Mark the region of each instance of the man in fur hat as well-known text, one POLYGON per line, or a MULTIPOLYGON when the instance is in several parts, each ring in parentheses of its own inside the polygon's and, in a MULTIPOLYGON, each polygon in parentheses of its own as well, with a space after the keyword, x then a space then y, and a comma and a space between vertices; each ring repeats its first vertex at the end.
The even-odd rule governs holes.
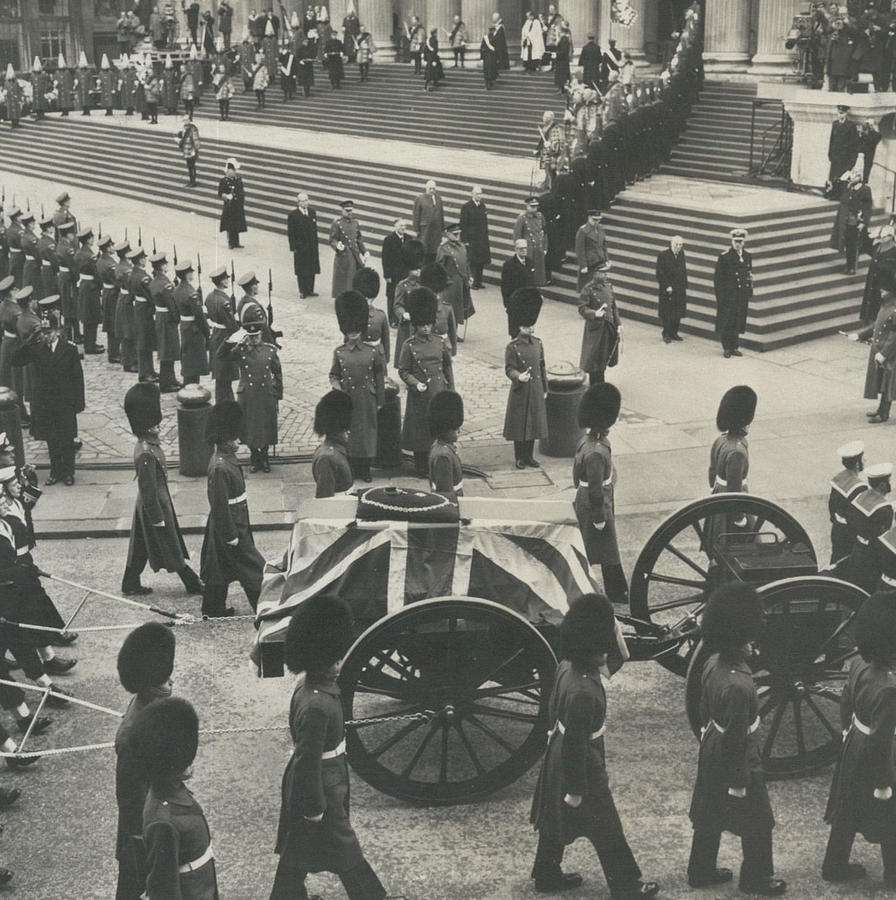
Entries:
POLYGON ((390 345, 391 335, 388 321, 385 312, 373 304, 380 291, 380 277, 374 269, 365 266, 357 272, 353 280, 353 288, 368 300, 368 320, 365 333, 363 338, 365 343, 374 348, 380 353, 383 365, 384 377, 387 370, 390 354, 390 345))
POLYGON ((325 498, 347 492, 353 486, 353 475, 347 452, 347 445, 352 417, 352 397, 341 390, 332 390, 321 398, 315 409, 314 432, 323 439, 314 452, 312 459, 312 474, 316 485, 315 498, 325 498))
POLYGON ((835 565, 849 556, 855 543, 856 535, 847 518, 849 506, 857 495, 869 487, 861 474, 864 468, 864 444, 860 441, 854 441, 842 445, 837 452, 843 467, 831 480, 828 506, 831 525, 831 566, 835 565))
POLYGON ((157 433, 162 419, 158 386, 138 383, 126 392, 124 405, 130 428, 136 439, 134 458, 138 491, 131 528, 127 562, 121 585, 123 595, 143 595, 151 593, 152 589, 141 585, 140 577, 148 561, 154 572, 164 569, 178 574, 188 595, 202 594, 204 587, 195 572, 185 561, 188 556, 168 486, 166 459, 157 433))
POLYGON ((717 305, 716 324, 715 329, 720 338, 725 358, 743 356, 739 348, 739 337, 746 329, 749 302, 753 294, 752 267, 752 255, 744 249, 747 236, 747 229, 737 228, 730 231, 731 247, 718 256, 714 273, 714 288, 717 305))
POLYGON ((202 546, 200 572, 205 585, 202 606, 202 614, 213 617, 232 616, 235 609, 226 605, 229 583, 239 581, 252 608, 256 609, 261 586, 264 561, 255 545, 250 523, 245 480, 236 457, 238 438, 243 422, 242 408, 233 400, 223 399, 211 409, 207 430, 207 439, 214 449, 208 468, 207 481, 209 512, 202 546))
POLYGON ((408 293, 421 285, 420 276, 425 257, 425 248, 419 240, 411 239, 403 244, 401 251, 404 267, 407 274, 395 287, 393 310, 395 318, 398 323, 394 356, 394 366, 398 367, 402 345, 412 333, 409 311, 406 307, 405 299, 408 293))
POLYGON ((226 267, 222 265, 210 272, 213 289, 206 298, 205 305, 211 331, 209 339, 209 355, 215 387, 215 404, 225 399, 234 400, 232 384, 239 376, 238 366, 234 363, 220 359, 218 353, 227 336, 237 330, 239 326, 235 317, 232 296, 226 290, 230 278, 226 267))
POLYGON ((462 397, 454 391, 446 390, 435 395, 430 402, 429 411, 429 422, 430 432, 434 439, 430 448, 428 462, 431 491, 446 494, 463 495, 463 470, 456 448, 458 430, 464 423, 464 409, 462 397))

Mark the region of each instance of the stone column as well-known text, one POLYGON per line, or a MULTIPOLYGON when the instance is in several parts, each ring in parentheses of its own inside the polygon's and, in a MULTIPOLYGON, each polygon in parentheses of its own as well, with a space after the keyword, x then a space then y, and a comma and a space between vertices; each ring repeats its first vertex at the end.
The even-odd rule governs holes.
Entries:
POLYGON ((787 74, 793 71, 793 52, 785 49, 784 42, 791 25, 793 16, 797 14, 803 5, 802 0, 760 0, 757 49, 752 59, 751 71, 764 74, 787 74))
POLYGON ((460 12, 460 0, 426 0, 425 7, 425 12, 422 20, 428 34, 432 28, 439 28, 439 41, 440 45, 448 41, 442 30, 450 30, 454 15, 460 12))
POLYGON ((462 0, 461 14, 465 23, 468 37, 468 56, 473 52, 473 59, 478 60, 479 45, 483 36, 487 31, 491 23, 492 14, 495 10, 494 0, 462 0))
POLYGON ((599 8, 609 4, 599 4, 588 2, 579 2, 573 3, 568 0, 567 4, 559 3, 558 7, 562 15, 569 21, 573 44, 576 56, 573 62, 573 69, 578 59, 578 54, 587 41, 589 34, 594 34, 603 47, 605 42, 601 41, 601 36, 599 28, 599 8))
POLYGON ((622 51, 630 54, 635 65, 646 62, 644 50, 645 36, 645 23, 646 7, 655 5, 655 0, 631 0, 631 6, 639 13, 630 27, 625 27, 617 23, 612 23, 609 36, 616 39, 618 48, 622 51))
POLYGON ((704 59, 706 71, 744 71, 750 59, 750 27, 752 7, 751 0, 713 0, 706 6, 705 41, 704 59))
POLYGON ((380 50, 379 58, 384 61, 390 60, 391 56, 385 51, 392 46, 392 5, 384 0, 357 0, 356 5, 360 23, 367 27, 373 37, 375 43, 380 50))

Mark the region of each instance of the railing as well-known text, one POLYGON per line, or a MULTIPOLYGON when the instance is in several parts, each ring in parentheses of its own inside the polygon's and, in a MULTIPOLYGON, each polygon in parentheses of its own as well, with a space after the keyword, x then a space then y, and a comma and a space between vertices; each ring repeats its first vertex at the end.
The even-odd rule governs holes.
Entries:
POLYGON ((889 177, 890 185, 890 195, 891 197, 889 209, 889 213, 892 217, 896 211, 896 170, 888 167, 878 162, 874 162, 872 168, 879 168, 886 172, 889 177))
POLYGON ((752 103, 749 172, 751 177, 767 176, 780 177, 789 177, 793 140, 793 123, 780 100, 753 99, 752 103), (771 105, 780 106, 780 116, 779 120, 765 127, 757 138, 756 110, 771 105))

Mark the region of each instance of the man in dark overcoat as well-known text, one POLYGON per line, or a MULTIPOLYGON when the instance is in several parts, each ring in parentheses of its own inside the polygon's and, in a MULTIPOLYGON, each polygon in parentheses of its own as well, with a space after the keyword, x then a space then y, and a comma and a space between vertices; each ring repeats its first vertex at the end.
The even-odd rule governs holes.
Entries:
POLYGON ((535 285, 535 274, 534 267, 526 255, 528 246, 527 241, 523 238, 514 241, 514 254, 502 264, 501 281, 501 291, 503 304, 508 317, 508 332, 511 338, 516 337, 519 331, 519 327, 515 320, 510 302, 511 298, 517 289, 535 285))
POLYGON ((317 296, 314 290, 315 276, 320 273, 316 210, 309 205, 309 195, 301 191, 297 196, 297 207, 288 214, 287 229, 290 249, 294 257, 294 270, 297 280, 300 299, 317 296))
POLYGON ((434 262, 445 225, 443 201, 437 190, 436 182, 430 179, 426 183, 424 192, 415 199, 413 211, 413 227, 419 240, 423 243, 425 250, 425 262, 434 262))
POLYGON ((845 253, 846 257, 845 274, 851 275, 855 273, 859 249, 860 233, 867 233, 871 221, 873 206, 872 193, 870 187, 862 182, 862 173, 856 169, 850 173, 848 186, 841 196, 831 238, 831 247, 845 253))
POLYGON ((215 384, 215 404, 227 399, 234 400, 232 382, 239 378, 238 365, 234 362, 219 358, 218 351, 228 336, 238 329, 234 308, 234 297, 225 290, 230 279, 225 266, 220 266, 210 273, 213 289, 206 298, 205 303, 210 330, 209 345, 209 353, 213 379, 215 384))
POLYGON ((80 328, 76 313, 76 287, 73 274, 75 265, 75 247, 73 237, 75 226, 74 221, 66 221, 58 226, 58 238, 55 250, 55 255, 57 266, 58 291, 60 298, 60 309, 66 335, 80 342, 80 328))
POLYGON ((747 234, 746 229, 737 228, 730 231, 731 247, 718 256, 714 273, 714 288, 717 305, 715 330, 719 336, 725 358, 742 356, 739 346, 739 335, 745 331, 749 302, 753 294, 752 271, 752 256, 744 247, 747 234))
POLYGON ((394 298, 397 285, 408 275, 408 269, 405 263, 402 248, 411 238, 406 233, 407 221, 403 219, 396 219, 392 231, 383 240, 381 255, 381 262, 383 274, 386 284, 387 313, 390 326, 397 327, 398 323, 394 312, 394 298))
POLYGON ((115 332, 115 316, 119 293, 115 273, 117 262, 112 249, 114 241, 110 234, 100 238, 99 243, 100 255, 96 262, 96 275, 101 292, 102 328, 107 337, 108 351, 108 362, 117 364, 119 360, 119 342, 115 332))
POLYGON ((468 261, 473 277, 472 290, 482 289, 483 268, 491 263, 490 241, 487 209, 482 199, 482 188, 475 185, 471 190, 471 198, 461 207, 459 220, 461 231, 461 241, 466 245, 468 261))
POLYGON ((361 232, 360 226, 354 215, 354 201, 346 200, 340 203, 342 215, 334 221, 330 229, 329 242, 335 253, 331 291, 334 298, 346 290, 350 291, 355 272, 368 264, 369 256, 361 232))
POLYGON ((828 44, 826 63, 826 73, 829 79, 830 90, 836 92, 843 92, 854 74, 853 69, 854 61, 857 57, 855 40, 843 25, 842 20, 838 20, 833 23, 834 28, 828 44))
POLYGON ((134 300, 131 292, 130 279, 133 267, 128 255, 132 252, 128 241, 123 241, 115 245, 114 250, 118 257, 118 262, 114 271, 115 280, 118 291, 115 312, 114 329, 119 349, 120 361, 124 372, 137 373, 135 339, 134 300))
POLYGON ((841 177, 855 165, 859 150, 859 133, 856 124, 848 120, 849 106, 838 105, 838 118, 832 123, 828 151, 829 167, 827 190, 832 196, 837 196, 838 184, 841 177))
POLYGON ((670 240, 669 246, 658 254, 656 264, 656 275, 659 292, 659 316, 662 327, 662 335, 665 343, 684 340, 679 335, 680 320, 686 315, 687 303, 687 289, 688 285, 686 260, 683 248, 683 239, 676 234, 670 240))
POLYGON ((159 377, 154 368, 153 352, 155 345, 155 335, 154 314, 150 289, 152 279, 145 268, 146 254, 141 246, 127 254, 132 266, 128 279, 129 292, 133 301, 134 342, 138 376, 138 380, 143 382, 158 381, 159 377))

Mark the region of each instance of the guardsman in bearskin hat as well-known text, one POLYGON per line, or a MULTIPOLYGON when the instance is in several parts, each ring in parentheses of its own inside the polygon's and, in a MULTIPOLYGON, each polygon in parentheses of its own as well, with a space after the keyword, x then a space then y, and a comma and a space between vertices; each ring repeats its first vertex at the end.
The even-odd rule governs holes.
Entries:
POLYGON ((81 342, 80 326, 77 317, 77 300, 75 272, 76 265, 75 258, 76 251, 74 239, 75 221, 65 221, 57 225, 58 238, 55 249, 55 255, 57 267, 57 282, 60 299, 60 309, 64 325, 66 337, 73 340, 77 343, 81 342))
POLYGON ((92 229, 86 228, 78 233, 80 248, 75 255, 75 271, 77 275, 77 288, 78 292, 77 309, 78 319, 82 324, 84 339, 84 354, 89 355, 97 355, 105 352, 105 347, 98 345, 96 340, 98 327, 102 321, 101 290, 96 270, 96 260, 92 246, 93 236, 92 229))
POLYGON ((556 671, 547 714, 552 725, 531 808, 531 821, 539 835, 537 852, 531 875, 538 893, 563 892, 581 886, 581 875, 561 871, 564 848, 578 837, 587 837, 596 848, 613 898, 650 898, 660 891, 656 882, 642 882, 640 870, 625 837, 608 783, 604 747, 607 701, 600 673, 607 670, 607 656, 627 658, 628 653, 615 620, 612 604, 600 594, 587 594, 572 601, 560 627, 561 661, 556 671))
POLYGON ((451 350, 452 356, 456 356, 458 339, 457 330, 457 324, 453 307, 445 294, 448 283, 447 273, 441 263, 435 262, 424 266, 420 274, 420 283, 435 293, 438 299, 436 320, 432 331, 445 339, 451 350))
POLYGON ((370 469, 371 461, 376 454, 377 440, 377 412, 384 402, 384 368, 382 355, 379 350, 363 342, 369 320, 369 310, 366 298, 357 291, 347 291, 338 296, 335 303, 339 327, 345 337, 345 343, 335 349, 329 377, 331 387, 349 394, 352 399, 352 420, 347 445, 348 458, 354 476, 368 483, 371 481, 370 469))
POLYGON ((589 564, 593 566, 600 565, 605 592, 613 603, 628 603, 628 587, 620 559, 615 523, 615 485, 617 477, 608 433, 618 417, 621 405, 621 397, 618 388, 611 384, 603 383, 591 386, 582 398, 578 411, 578 425, 587 431, 577 447, 573 465, 573 483, 577 489, 574 506, 589 564))
POLYGON ((700 717, 703 724, 697 775, 689 813, 694 829, 688 872, 691 887, 717 886, 732 879, 732 871, 716 866, 721 834, 725 830, 740 836, 744 853, 738 884, 742 892, 773 896, 785 893, 787 883, 773 877, 772 832, 774 821, 762 768, 759 737, 759 699, 749 663, 753 643, 759 636, 763 622, 763 604, 752 586, 737 582, 720 587, 709 599, 702 618, 703 643, 712 654, 704 665, 701 681, 700 717))
POLYGON ((130 285, 130 278, 133 266, 129 258, 131 251, 130 243, 126 240, 115 245, 113 249, 119 259, 114 270, 115 282, 118 290, 114 322, 114 330, 119 352, 119 358, 124 372, 137 373, 135 341, 135 307, 130 285))
POLYGON ((415 470, 418 477, 429 478, 428 454, 431 443, 428 418, 428 409, 431 399, 442 390, 454 390, 453 365, 449 346, 432 329, 436 319, 438 300, 433 291, 421 286, 410 291, 402 300, 410 315, 410 324, 416 329, 414 334, 403 344, 398 365, 398 375, 407 386, 407 399, 401 439, 402 448, 414 452, 415 470))
POLYGON ((861 833, 868 842, 881 844, 884 888, 896 888, 896 801, 894 797, 894 727, 896 723, 896 676, 893 671, 896 660, 896 609, 891 586, 886 593, 878 593, 865 601, 855 617, 856 642, 861 656, 852 662, 847 682, 841 696, 841 721, 845 737, 834 774, 825 817, 831 828, 822 869, 822 878, 829 882, 848 882, 863 878, 867 872, 862 864, 848 862, 856 833, 861 833))
POLYGON ((153 355, 156 338, 154 319, 154 310, 150 288, 152 279, 145 268, 146 254, 142 247, 137 247, 127 254, 132 267, 129 276, 129 291, 133 301, 134 343, 138 378, 139 382, 158 382, 159 377, 155 370, 153 355))
POLYGON ((210 329, 209 346, 210 365, 215 386, 215 404, 225 399, 234 400, 232 382, 240 377, 237 363, 220 359, 217 353, 228 336, 239 328, 235 315, 232 297, 226 290, 230 278, 225 266, 219 266, 210 273, 213 289, 204 300, 210 329))
POLYGON ((304 680, 299 680, 291 699, 289 723, 294 749, 283 776, 281 809, 276 848, 280 858, 270 900, 289 900, 307 895, 304 884, 307 873, 326 871, 337 874, 350 898, 383 900, 387 893, 364 856, 349 819, 349 781, 345 750, 344 716, 337 679, 341 660, 353 642, 354 634, 351 610, 341 599, 316 595, 301 603, 292 616, 286 636, 284 654, 287 667, 294 673, 305 672, 304 680))
POLYGON ((178 283, 173 292, 173 299, 179 319, 181 356, 181 376, 185 384, 198 384, 201 376, 209 374, 208 344, 209 336, 209 328, 204 312, 201 293, 193 283, 194 269, 190 260, 181 260, 175 267, 178 283))
POLYGON ((116 271, 117 261, 113 251, 114 240, 110 235, 100 236, 98 247, 100 254, 96 261, 96 275, 101 291, 101 312, 102 330, 107 335, 108 353, 108 360, 111 364, 120 362, 119 340, 115 333, 115 318, 119 292, 116 277, 116 271))
POLYGON ((201 806, 183 783, 191 777, 198 746, 199 717, 190 703, 178 697, 166 697, 148 705, 134 718, 133 739, 149 785, 142 820, 142 831, 147 867, 145 894, 148 898, 199 897, 218 900, 219 895, 209 827, 201 806))
POLYGON ((251 606, 255 611, 261 587, 264 561, 255 545, 250 523, 245 480, 236 456, 243 419, 242 409, 235 400, 222 400, 211 409, 206 437, 214 449, 208 468, 207 492, 210 509, 202 545, 200 573, 205 584, 202 609, 203 615, 213 617, 232 616, 235 609, 226 606, 229 583, 237 580, 243 588, 251 606))
POLYGON ((386 373, 390 356, 390 329, 386 313, 381 309, 375 306, 374 302, 379 294, 381 282, 379 274, 373 268, 365 267, 357 271, 353 280, 352 289, 358 292, 368 300, 368 321, 363 339, 365 343, 377 349, 382 358, 384 375, 386 373))
POLYGON ((41 234, 38 239, 35 249, 40 261, 40 272, 39 283, 35 288, 35 295, 37 300, 57 292, 57 278, 55 270, 55 248, 56 242, 54 234, 54 225, 52 216, 45 216, 39 223, 41 234))
POLYGON ((138 383, 130 388, 125 397, 124 406, 131 430, 137 439, 134 454, 138 493, 132 522, 127 562, 121 589, 124 595, 141 595, 152 593, 150 588, 142 586, 140 577, 148 561, 154 572, 164 568, 179 575, 188 595, 201 594, 204 587, 194 571, 186 562, 187 553, 168 486, 165 454, 160 444, 158 430, 162 418, 158 386, 138 383))
POLYGON ((153 276, 150 286, 150 294, 154 307, 154 320, 159 370, 159 388, 162 393, 174 393, 183 386, 175 377, 174 363, 180 359, 181 352, 179 332, 179 317, 174 297, 174 285, 167 276, 167 256, 163 253, 159 253, 150 258, 153 269, 153 276))
POLYGON ((23 230, 21 234, 20 241, 23 253, 22 287, 30 286, 36 289, 39 277, 40 267, 40 261, 38 257, 37 248, 38 237, 34 231, 35 217, 33 213, 27 211, 20 219, 23 230))
POLYGON ((828 506, 831 524, 831 566, 835 565, 848 557, 854 545, 856 536, 847 519, 849 506, 858 494, 867 489, 867 483, 861 476, 864 466, 864 444, 860 441, 852 441, 838 448, 837 454, 841 459, 843 468, 831 480, 828 506))
POLYGON ((402 345, 412 332, 409 312, 406 306, 405 299, 408 293, 415 288, 421 285, 420 277, 425 255, 425 248, 420 240, 410 239, 403 244, 400 251, 404 266, 408 272, 407 276, 396 284, 393 305, 394 316, 398 323, 394 360, 394 366, 398 367, 401 349, 402 345))
POLYGON ((849 555, 832 569, 832 574, 856 585, 870 593, 876 589, 881 575, 881 556, 878 539, 890 530, 894 522, 893 508, 887 496, 891 491, 892 464, 888 463, 866 466, 865 473, 868 483, 868 489, 857 494, 846 508, 847 525, 855 534, 855 541, 849 555))
POLYGON ((435 394, 428 407, 430 432, 434 439, 430 448, 428 462, 431 491, 463 496, 463 471, 460 459, 456 449, 457 434, 464 421, 464 409, 462 397, 454 391, 448 390, 435 394))
POLYGON ((341 390, 332 390, 321 398, 315 409, 314 432, 324 440, 314 452, 312 459, 312 472, 316 487, 315 498, 325 498, 349 491, 353 484, 353 473, 348 459, 347 446, 352 417, 352 397, 341 390))
POLYGON ((510 299, 508 314, 519 326, 519 334, 508 343, 505 352, 505 372, 511 382, 503 433, 504 439, 513 441, 516 469, 540 467, 533 454, 535 440, 547 437, 546 391, 547 387, 543 343, 533 334, 542 304, 542 296, 537 288, 527 287, 516 290, 510 299))
POLYGON ((134 738, 134 722, 140 712, 151 703, 171 695, 175 650, 175 637, 172 629, 158 622, 148 622, 131 631, 124 640, 117 657, 117 668, 121 685, 132 696, 115 736, 116 766, 116 796, 118 811, 116 854, 118 869, 116 900, 137 900, 142 897, 145 886, 138 870, 135 839, 142 838, 143 811, 149 786, 134 738))
POLYGON ((244 418, 240 440, 249 447, 251 455, 250 472, 270 472, 269 447, 278 443, 278 405, 283 396, 282 370, 276 346, 263 340, 268 317, 259 303, 247 304, 242 316, 242 327, 228 337, 218 350, 219 359, 235 361, 239 366, 240 378, 236 398, 243 410, 244 418))

